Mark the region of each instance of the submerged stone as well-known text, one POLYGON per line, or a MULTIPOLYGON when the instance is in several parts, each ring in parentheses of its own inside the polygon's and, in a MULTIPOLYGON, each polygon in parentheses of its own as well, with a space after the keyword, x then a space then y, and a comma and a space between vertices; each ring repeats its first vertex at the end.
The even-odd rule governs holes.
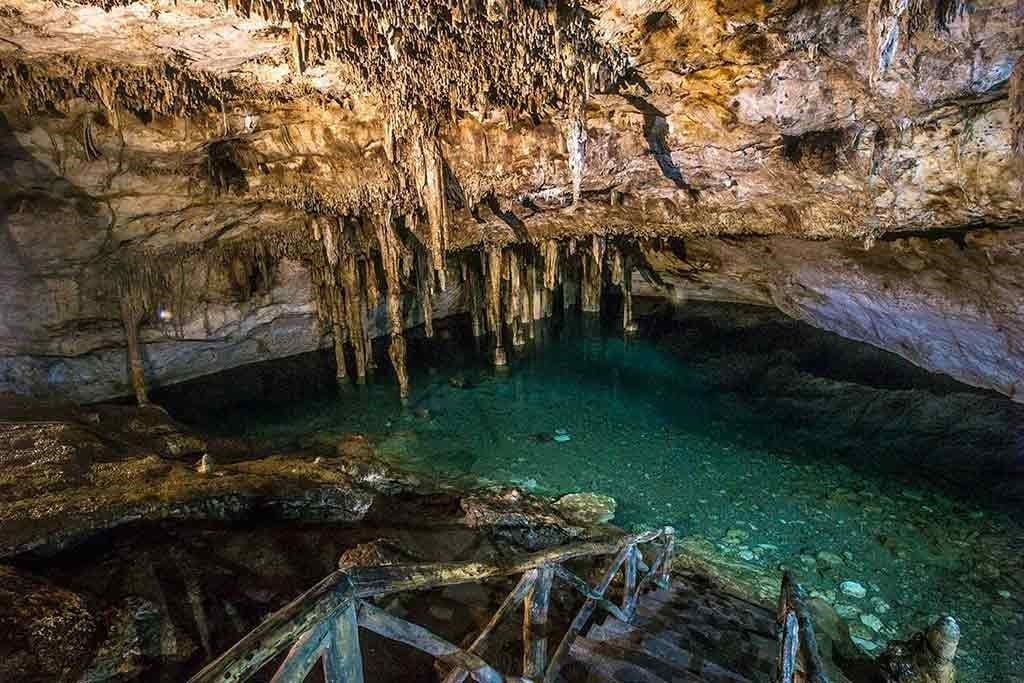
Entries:
POLYGON ((862 585, 855 581, 845 581, 840 584, 840 591, 845 595, 859 599, 866 597, 867 593, 867 589, 862 585))

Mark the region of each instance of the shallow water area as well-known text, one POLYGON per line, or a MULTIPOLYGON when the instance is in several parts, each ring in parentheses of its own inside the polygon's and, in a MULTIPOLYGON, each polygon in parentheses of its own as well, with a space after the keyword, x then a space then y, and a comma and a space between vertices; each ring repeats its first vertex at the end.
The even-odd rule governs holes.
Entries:
POLYGON ((386 458, 438 480, 471 487, 489 479, 551 496, 590 490, 613 496, 618 504, 615 523, 629 529, 671 524, 687 539, 684 548, 773 582, 786 566, 811 593, 829 601, 849 625, 858 645, 876 653, 888 640, 906 637, 946 612, 958 618, 963 634, 958 663, 963 681, 1007 681, 1023 672, 1024 535, 1015 515, 1022 507, 1014 488, 1022 409, 1008 400, 926 374, 892 355, 815 330, 772 313, 735 306, 695 306, 684 313, 666 310, 643 319, 643 335, 628 339, 577 321, 537 330, 532 347, 501 370, 490 368, 485 355, 464 352, 473 341, 424 343, 412 358, 412 395, 408 406, 400 405, 382 355, 377 380, 366 387, 287 402, 251 403, 210 416, 205 427, 286 445, 353 432, 367 434, 386 458))

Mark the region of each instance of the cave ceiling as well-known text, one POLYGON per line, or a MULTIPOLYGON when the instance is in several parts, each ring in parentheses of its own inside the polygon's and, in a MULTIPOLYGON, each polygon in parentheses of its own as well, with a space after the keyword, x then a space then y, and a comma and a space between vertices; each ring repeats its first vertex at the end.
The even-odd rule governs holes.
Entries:
POLYGON ((4 0, 0 5, 0 71, 6 122, 5 193, 53 212, 76 214, 77 231, 98 250, 164 247, 228 239, 259 231, 302 232, 307 218, 386 210, 421 214, 425 224, 448 219, 447 248, 546 236, 618 231, 638 235, 778 234, 871 239, 893 231, 1014 223, 1024 214, 1011 152, 1013 130, 1008 81, 1024 46, 1017 1, 980 1, 916 21, 898 20, 894 47, 876 3, 606 0, 576 3, 513 0, 180 2, 86 3, 4 0), (438 155, 447 217, 434 218, 422 166, 438 155))

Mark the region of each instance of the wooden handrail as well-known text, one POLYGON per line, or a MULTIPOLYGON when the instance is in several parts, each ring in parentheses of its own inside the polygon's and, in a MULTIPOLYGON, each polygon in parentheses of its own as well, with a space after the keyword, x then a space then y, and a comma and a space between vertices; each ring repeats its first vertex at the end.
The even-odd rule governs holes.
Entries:
POLYGON ((663 583, 669 572, 675 531, 669 526, 605 542, 593 542, 557 547, 496 562, 471 562, 440 564, 414 564, 356 568, 333 573, 274 614, 190 679, 190 683, 235 683, 244 681, 291 645, 291 649, 273 681, 300 681, 321 658, 328 683, 342 680, 351 683, 363 680, 355 622, 358 609, 358 625, 452 663, 457 667, 446 679, 446 683, 461 683, 468 675, 479 681, 521 681, 525 678, 500 675, 478 655, 497 622, 521 602, 525 603, 524 634, 524 668, 531 680, 549 679, 597 605, 623 616, 631 611, 642 588, 654 579, 663 583), (429 589, 519 574, 525 575, 469 649, 462 649, 416 625, 391 616, 366 603, 364 599, 405 591, 429 589), (549 664, 547 660, 547 604, 551 578, 562 570, 588 597, 549 664), (578 558, 613 554, 617 557, 597 588, 583 587, 584 581, 560 567, 562 563, 578 558), (618 570, 627 566, 622 610, 603 598, 618 570), (661 552, 648 568, 643 562, 636 545, 661 539, 665 540, 661 552))
POLYGON ((780 648, 778 667, 778 675, 780 683, 793 683, 799 664, 802 664, 804 681, 808 683, 829 683, 819 652, 812 621, 806 604, 802 587, 792 579, 791 573, 784 572, 780 594, 778 616, 780 630, 779 641, 780 648))

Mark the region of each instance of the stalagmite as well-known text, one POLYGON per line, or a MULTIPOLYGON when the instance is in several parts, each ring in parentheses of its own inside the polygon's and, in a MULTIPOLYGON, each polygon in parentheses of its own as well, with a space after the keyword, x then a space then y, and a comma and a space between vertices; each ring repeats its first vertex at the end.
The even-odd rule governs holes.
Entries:
POLYGON ((384 271, 387 293, 386 300, 388 320, 388 330, 390 337, 389 355, 395 370, 398 381, 400 398, 404 401, 408 399, 409 393, 408 374, 406 364, 406 345, 403 334, 404 329, 401 296, 400 261, 401 247, 394 228, 391 211, 375 218, 374 223, 384 271))
POLYGON ((149 404, 148 395, 145 380, 144 367, 139 340, 138 333, 143 316, 142 307, 132 300, 130 296, 126 295, 121 298, 121 315, 126 334, 129 366, 131 382, 135 393, 138 406, 144 406, 149 404))
POLYGON ((501 314, 502 250, 497 247, 488 247, 484 253, 487 284, 486 308, 488 325, 495 338, 494 362, 495 366, 503 366, 507 364, 506 354, 503 345, 502 337, 501 314))

